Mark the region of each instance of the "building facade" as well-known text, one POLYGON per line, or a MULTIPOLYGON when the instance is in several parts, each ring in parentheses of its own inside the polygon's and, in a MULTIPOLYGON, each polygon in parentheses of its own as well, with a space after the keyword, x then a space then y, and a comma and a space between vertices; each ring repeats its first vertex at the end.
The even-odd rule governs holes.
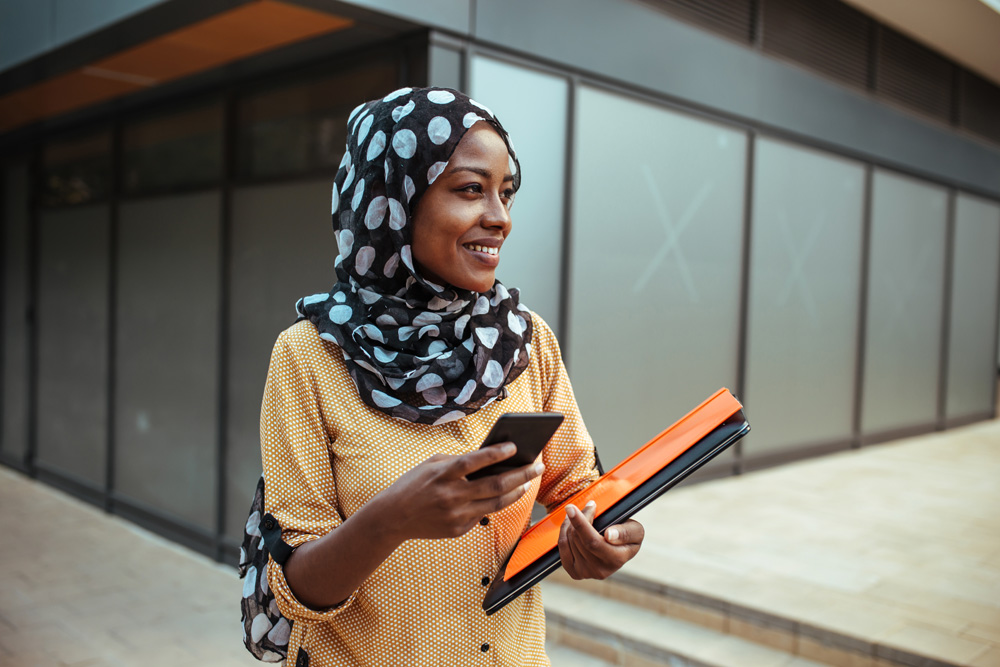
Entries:
POLYGON ((260 466, 257 418, 270 351, 276 335, 293 321, 296 298, 329 289, 336 248, 329 217, 330 186, 345 145, 347 115, 356 104, 409 84, 460 87, 496 112, 512 135, 525 175, 499 273, 558 333, 582 411, 606 464, 614 464, 717 389, 727 385, 744 401, 754 432, 700 474, 717 476, 995 417, 1000 301, 1000 86, 841 2, 629 0, 206 0, 4 1, 0 1, 0 177, 3 222, 2 461, 208 554, 227 559, 236 548, 260 466))

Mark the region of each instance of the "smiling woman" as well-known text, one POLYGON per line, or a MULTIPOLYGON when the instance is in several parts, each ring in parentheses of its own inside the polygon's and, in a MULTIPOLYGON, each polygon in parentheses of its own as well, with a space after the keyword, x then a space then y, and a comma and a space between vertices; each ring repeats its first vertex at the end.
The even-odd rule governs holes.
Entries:
MULTIPOLYGON (((267 484, 264 533, 277 531, 291 551, 258 570, 281 612, 294 626, 260 612, 247 631, 251 641, 269 641, 297 664, 363 666, 389 664, 477 664, 487 652, 496 665, 547 665, 543 611, 539 592, 531 590, 487 618, 482 601, 498 567, 528 525, 534 501, 551 508, 598 477, 594 446, 579 413, 555 338, 545 322, 521 303, 519 290, 506 287, 494 278, 503 245, 512 229, 511 204, 520 183, 520 168, 504 128, 488 109, 455 90, 405 88, 357 107, 348 119, 348 146, 333 186, 333 221, 340 251, 335 264, 337 280, 331 290, 298 301, 299 322, 281 334, 273 350, 261 415, 262 456, 267 484), (566 418, 534 463, 507 472, 470 480, 467 475, 514 455, 514 443, 479 449, 490 428, 504 412, 561 412, 566 418)), ((567 572, 576 578, 608 576, 638 552, 643 527, 631 520, 603 537, 592 528, 593 507, 568 511, 559 546, 567 572)))

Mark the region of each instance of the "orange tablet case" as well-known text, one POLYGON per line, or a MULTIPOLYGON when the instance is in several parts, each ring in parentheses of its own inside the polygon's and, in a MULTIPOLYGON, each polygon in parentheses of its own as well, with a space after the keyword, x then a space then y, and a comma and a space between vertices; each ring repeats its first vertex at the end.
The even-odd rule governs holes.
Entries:
POLYGON ((559 567, 558 539, 560 527, 565 518, 565 507, 571 503, 582 509, 587 502, 593 500, 596 504, 594 526, 602 535, 608 527, 626 520, 750 431, 740 402, 725 388, 719 390, 682 418, 654 438, 592 484, 566 500, 523 534, 519 541, 500 569, 485 597, 483 607, 487 614, 492 614, 559 567))

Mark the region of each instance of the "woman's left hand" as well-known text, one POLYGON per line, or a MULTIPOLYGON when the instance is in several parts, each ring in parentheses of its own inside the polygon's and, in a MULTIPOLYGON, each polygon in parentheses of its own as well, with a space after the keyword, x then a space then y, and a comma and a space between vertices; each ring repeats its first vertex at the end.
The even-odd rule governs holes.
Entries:
POLYGON ((605 579, 619 569, 638 552, 644 537, 644 527, 633 519, 608 528, 603 536, 592 526, 596 508, 592 500, 581 510, 571 504, 566 507, 567 518, 561 526, 558 544, 563 567, 573 579, 605 579))

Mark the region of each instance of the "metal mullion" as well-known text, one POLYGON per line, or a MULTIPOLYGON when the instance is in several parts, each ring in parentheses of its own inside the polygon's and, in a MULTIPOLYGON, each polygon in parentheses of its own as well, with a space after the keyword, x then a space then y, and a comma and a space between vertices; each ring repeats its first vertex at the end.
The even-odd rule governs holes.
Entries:
MULTIPOLYGON (((1000 270, 998 270, 997 275, 994 279, 997 285, 996 299, 995 308, 993 312, 994 329, 993 346, 994 355, 1000 354, 997 349, 1000 348, 1000 270)), ((990 410, 993 418, 997 418, 998 382, 996 377, 991 384, 992 388, 992 398, 990 410)), ((1000 364, 1000 358, 995 356, 994 360, 994 364, 1000 364)), ((1000 219, 998 219, 996 224, 1000 225, 1000 219)), ((998 254, 1000 254, 1000 247, 998 247, 998 254)), ((1000 372, 1000 367, 997 368, 998 372, 1000 372)), ((997 266, 1000 267, 1000 261, 997 266)))
POLYGON ((952 188, 948 193, 948 203, 945 235, 943 289, 940 331, 941 337, 939 345, 939 365, 937 407, 937 429, 943 431, 946 427, 946 417, 951 328, 952 290, 954 282, 955 263, 954 259, 955 245, 957 192, 952 188))
MULTIPOLYGON (((740 278, 740 288, 738 323, 737 362, 735 390, 741 401, 746 405, 746 381, 747 347, 749 311, 752 231, 753 206, 754 170, 757 134, 754 130, 747 130, 747 145, 745 159, 743 221, 740 278)), ((743 473, 743 438, 735 443, 734 451, 733 474, 743 473)))
POLYGON ((42 181, 42 148, 40 143, 34 147, 29 169, 28 264, 28 308, 27 321, 28 343, 28 408, 27 441, 23 460, 30 476, 36 477, 35 461, 37 457, 38 435, 37 423, 38 419, 39 385, 38 379, 39 363, 39 347, 38 304, 41 263, 40 258, 40 235, 41 205, 38 186, 42 181))
POLYGON ((224 535, 226 520, 226 506, 228 447, 228 422, 229 392, 228 373, 230 364, 228 343, 231 312, 231 254, 234 179, 236 172, 238 129, 237 125, 238 113, 236 93, 230 90, 224 99, 223 143, 223 172, 220 196, 219 291, 219 313, 217 345, 218 374, 217 381, 216 502, 216 519, 213 546, 215 558, 221 562, 224 558, 224 535))
POLYGON ((858 314, 858 323, 856 337, 856 358, 852 423, 852 448, 859 448, 862 444, 861 422, 863 405, 864 367, 865 362, 867 321, 868 290, 870 277, 870 255, 874 174, 874 167, 870 164, 866 164, 862 227, 858 314))
POLYGON ((573 200, 576 168, 574 142, 576 131, 576 124, 578 89, 580 82, 577 76, 568 76, 566 126, 564 153, 562 240, 560 258, 558 316, 558 332, 563 359, 567 369, 572 361, 569 344, 571 336, 570 326, 572 286, 571 282, 572 258, 573 219, 574 211, 573 200))
POLYGON ((0 162, 0 205, 0 259, 0 320, 3 324, 0 328, 0 461, 6 455, 5 439, 6 421, 8 417, 6 409, 5 398, 8 392, 6 385, 6 353, 7 331, 6 322, 8 301, 7 286, 7 260, 9 228, 10 221, 6 214, 9 209, 8 201, 12 196, 7 186, 10 163, 0 162))
POLYGON ((107 365, 106 388, 106 449, 104 495, 104 509, 108 512, 114 512, 114 503, 117 443, 116 438, 117 364, 117 331, 119 238, 122 178, 124 170, 123 152, 123 121, 119 117, 113 124, 111 134, 111 168, 112 172, 109 208, 109 235, 107 303, 107 365))

